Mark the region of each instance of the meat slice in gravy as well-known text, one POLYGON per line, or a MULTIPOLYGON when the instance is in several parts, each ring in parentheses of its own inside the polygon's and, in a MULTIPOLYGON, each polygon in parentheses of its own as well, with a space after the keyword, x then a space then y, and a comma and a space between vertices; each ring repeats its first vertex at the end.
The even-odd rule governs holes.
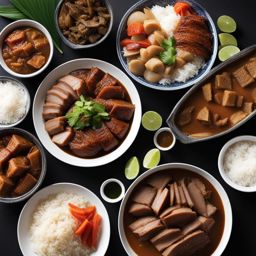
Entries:
POLYGON ((169 190, 166 188, 165 187, 162 191, 162 189, 158 189, 158 191, 152 204, 151 207, 156 215, 158 216, 161 211, 167 202, 169 193, 169 190))
POLYGON ((30 150, 27 156, 28 160, 29 160, 31 169, 30 168, 30 173, 36 177, 40 174, 41 164, 41 155, 39 149, 35 146, 33 146, 30 150))
POLYGON ((212 88, 211 83, 208 83, 202 87, 202 89, 203 95, 206 101, 208 102, 212 101, 213 98, 212 93, 212 88))
POLYGON ((144 185, 138 190, 137 190, 132 199, 135 202, 147 205, 147 206, 151 206, 152 203, 156 195, 157 191, 156 189, 149 186, 144 185))
POLYGON ((224 72, 221 74, 216 75, 215 80, 215 85, 216 89, 219 89, 232 90, 232 82, 230 74, 228 72, 224 72))
POLYGON ((3 175, 0 175, 0 196, 5 196, 13 189, 14 185, 14 184, 11 179, 10 179, 3 175))
POLYGON ((72 128, 71 127, 67 127, 65 130, 57 134, 56 134, 52 137, 52 141, 56 144, 63 147, 64 146, 68 145, 68 144, 71 140, 74 135, 74 132, 72 128))
POLYGON ((210 217, 214 215, 216 213, 217 209, 215 206, 207 202, 206 204, 207 216, 210 217))
POLYGON ((162 212, 160 216, 161 219, 169 215, 175 210, 181 208, 181 206, 180 205, 177 205, 169 207, 162 212))
POLYGON ((57 117, 52 119, 51 119, 46 122, 45 123, 45 128, 49 134, 50 135, 54 135, 61 132, 65 130, 65 125, 66 121, 65 117, 57 117))
POLYGON ((59 81, 62 82, 63 82, 67 84, 75 91, 78 96, 79 96, 85 93, 86 91, 85 82, 81 79, 71 75, 67 75, 65 76, 60 78, 59 81))
POLYGON ((185 226, 182 230, 182 234, 185 236, 201 228, 202 224, 202 223, 199 219, 198 217, 197 219, 196 219, 192 222, 185 226))
POLYGON ((22 176, 25 172, 26 170, 30 169, 30 163, 28 159, 26 157, 22 156, 18 156, 18 157, 13 158, 9 160, 9 164, 6 173, 7 178, 12 178, 22 176))
POLYGON ((78 99, 78 96, 74 90, 67 84, 63 82, 59 82, 51 88, 56 89, 63 93, 64 93, 69 97, 69 101, 72 102, 73 102, 78 99))
POLYGON ((134 231, 141 227, 142 227, 148 224, 149 223, 154 221, 158 219, 157 218, 153 216, 149 216, 151 217, 142 217, 133 222, 129 225, 129 229, 132 231, 134 231))
POLYGON ((173 206, 174 205, 175 195, 174 184, 170 184, 169 187, 170 202, 170 206, 173 206))
POLYGON ((94 94, 96 87, 97 83, 102 79, 105 73, 103 71, 96 67, 92 67, 88 75, 87 74, 86 82, 86 86, 88 91, 91 95, 95 95, 94 94))
POLYGON ((22 179, 20 181, 17 185, 14 191, 14 194, 17 196, 19 196, 26 193, 27 192, 32 188, 34 187, 37 182, 37 179, 33 177, 30 173, 27 173, 25 177, 22 179))
POLYGON ((1 172, 6 162, 11 158, 12 154, 7 148, 1 148, 0 151, 0 170, 1 172))
POLYGON ((254 60, 256 59, 252 60, 245 65, 245 67, 249 74, 255 79, 256 79, 256 60, 254 60))
POLYGON ((129 121, 133 117, 134 109, 135 111, 135 106, 133 104, 122 101, 116 101, 112 100, 114 105, 110 112, 110 114, 111 116, 124 121, 129 121))
POLYGON ((167 248, 163 253, 163 256, 179 256, 184 255, 188 256, 192 255, 199 250, 207 245, 210 241, 209 237, 208 236, 205 232, 198 230, 188 235, 181 240, 167 248))
POLYGON ((152 215, 153 213, 152 208, 148 206, 143 204, 133 203, 130 208, 128 212, 134 216, 140 217, 141 216, 145 216, 152 215))
POLYGON ((213 226, 214 226, 215 222, 216 221, 212 218, 208 218, 201 216, 199 216, 198 219, 201 223, 201 229, 206 232, 209 233, 213 226))
POLYGON ((110 120, 110 121, 105 122, 105 124, 109 129, 117 138, 122 139, 125 137, 129 129, 129 124, 123 121, 117 119, 113 117, 110 120))
POLYGON ((181 183, 181 186, 183 190, 185 198, 186 198, 186 201, 189 207, 192 208, 194 207, 194 205, 189 193, 187 187, 185 183, 185 181, 183 178, 180 183, 181 183))
POLYGON ((192 115, 195 108, 194 106, 190 106, 186 108, 179 114, 178 119, 177 121, 180 126, 184 126, 190 123, 192 119, 192 115))
POLYGON ((31 142, 24 138, 18 135, 14 134, 11 138, 6 148, 10 151, 12 155, 25 151, 30 149, 33 145, 31 142))
POLYGON ((95 95, 98 95, 103 88, 107 86, 113 86, 118 85, 118 80, 116 79, 112 76, 110 74, 106 73, 102 79, 97 83, 95 91, 95 95))
POLYGON ((157 176, 153 176, 148 178, 147 180, 147 184, 149 184, 151 186, 161 190, 165 187, 166 187, 169 182, 170 182, 171 178, 171 176, 170 175, 160 174, 157 176))
POLYGON ((56 117, 62 116, 63 114, 63 107, 60 105, 55 103, 49 102, 48 102, 44 104, 43 109, 43 115, 42 113, 44 120, 48 121, 46 120, 52 119, 56 117))
POLYGON ((233 72, 233 75, 241 86, 242 87, 246 87, 252 84, 254 81, 253 77, 249 74, 245 68, 245 66, 243 66, 239 68, 233 72))
POLYGON ((100 91, 97 96, 97 98, 108 99, 125 99, 126 97, 126 93, 122 86, 104 86, 100 91))
POLYGON ((83 80, 85 83, 90 72, 90 69, 79 69, 71 72, 70 71, 70 75, 71 75, 83 80))

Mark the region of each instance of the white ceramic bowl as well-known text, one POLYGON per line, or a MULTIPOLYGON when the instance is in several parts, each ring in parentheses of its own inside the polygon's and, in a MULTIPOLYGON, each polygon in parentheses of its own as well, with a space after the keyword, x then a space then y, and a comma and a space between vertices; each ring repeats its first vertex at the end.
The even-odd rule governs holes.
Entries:
POLYGON ((110 226, 109 217, 105 207, 99 198, 92 192, 86 188, 79 185, 74 184, 70 183, 57 183, 44 188, 38 192, 26 203, 21 212, 19 217, 17 229, 17 233, 19 245, 22 252, 24 256, 37 256, 32 250, 29 235, 29 231, 32 219, 31 217, 37 206, 40 201, 46 199, 50 195, 60 193, 73 193, 78 195, 82 195, 87 198, 90 203, 96 206, 98 212, 102 218, 102 231, 99 242, 98 249, 90 256, 100 256, 105 255, 109 244, 110 236, 110 226))
POLYGON ((171 149, 175 146, 176 142, 176 138, 174 134, 169 127, 162 127, 164 128, 160 128, 155 134, 153 140, 154 143, 157 148, 162 151, 167 151, 171 149), (165 131, 168 132, 172 135, 173 140, 171 144, 167 147, 164 147, 160 146, 157 140, 158 135, 163 132, 165 131))
POLYGON ((209 181, 219 194, 223 204, 224 213, 225 217, 225 221, 223 234, 220 242, 218 246, 214 252, 211 256, 221 256, 227 245, 231 234, 232 226, 232 211, 230 202, 228 197, 225 191, 219 182, 211 175, 207 172, 200 168, 192 165, 181 163, 167 163, 169 164, 164 164, 150 170, 144 173, 135 180, 128 189, 120 207, 118 219, 119 236, 124 248, 128 255, 136 256, 137 254, 133 251, 128 242, 125 234, 124 227, 124 211, 129 197, 134 189, 138 184, 149 176, 153 174, 164 170, 179 169, 184 169, 195 173, 202 176, 204 178, 209 181))
POLYGON ((42 143, 49 152, 58 159, 64 162, 75 166, 88 167, 100 166, 111 162, 120 157, 131 145, 136 137, 137 134, 140 127, 141 119, 141 101, 137 89, 131 80, 118 68, 104 61, 93 59, 85 58, 83 59, 78 59, 67 62, 59 66, 49 73, 42 82, 37 91, 34 99, 33 108, 33 120, 36 132, 42 143), (120 81, 125 87, 130 97, 132 102, 135 106, 135 110, 133 119, 129 133, 119 147, 110 153, 100 157, 89 159, 77 157, 67 153, 53 143, 44 126, 44 121, 42 117, 43 107, 47 91, 58 79, 72 71, 83 68, 90 68, 93 67, 97 67, 110 74, 120 81))
POLYGON ((239 191, 246 192, 256 192, 256 184, 255 186, 247 187, 239 185, 231 180, 227 175, 225 171, 224 170, 223 163, 226 152, 232 145, 238 142, 245 141, 250 141, 256 143, 256 137, 254 136, 245 135, 243 136, 239 136, 234 138, 230 140, 224 145, 219 154, 218 161, 218 165, 219 171, 222 177, 227 184, 233 188, 239 191))
POLYGON ((52 38, 50 34, 46 28, 44 26, 37 22, 32 20, 27 19, 23 19, 21 20, 15 21, 6 26, 1 32, 0 35, 0 63, 4 70, 10 74, 16 77, 24 78, 28 78, 33 77, 39 74, 45 70, 51 61, 53 56, 53 52, 54 50, 52 38), (50 53, 47 61, 43 67, 37 71, 29 74, 22 74, 15 72, 8 67, 5 62, 2 55, 2 49, 4 42, 5 38, 12 32, 16 29, 23 27, 31 27, 37 29, 43 33, 47 38, 50 46, 50 53))

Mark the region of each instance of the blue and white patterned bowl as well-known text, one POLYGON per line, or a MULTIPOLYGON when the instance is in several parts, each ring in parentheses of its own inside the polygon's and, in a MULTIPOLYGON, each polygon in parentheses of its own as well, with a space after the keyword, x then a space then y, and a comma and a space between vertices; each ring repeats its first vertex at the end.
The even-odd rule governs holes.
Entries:
POLYGON ((168 85, 165 85, 157 83, 151 83, 147 81, 142 77, 137 76, 133 74, 129 71, 126 59, 123 55, 121 46, 120 41, 126 37, 126 28, 127 20, 131 13, 135 11, 143 10, 143 8, 148 7, 150 8, 155 5, 164 6, 170 5, 174 5, 174 4, 179 1, 175 0, 141 0, 131 7, 124 15, 120 23, 117 34, 116 43, 117 53, 120 61, 123 67, 126 71, 134 80, 143 85, 157 90, 162 90, 169 91, 183 89, 193 85, 199 81, 209 72, 213 65, 215 61, 217 55, 218 47, 218 41, 216 28, 214 23, 212 19, 206 10, 199 4, 193 0, 185 0, 184 2, 191 4, 196 13, 206 18, 210 32, 212 33, 212 41, 213 48, 211 56, 204 66, 200 69, 197 75, 191 78, 185 82, 174 82, 168 85))

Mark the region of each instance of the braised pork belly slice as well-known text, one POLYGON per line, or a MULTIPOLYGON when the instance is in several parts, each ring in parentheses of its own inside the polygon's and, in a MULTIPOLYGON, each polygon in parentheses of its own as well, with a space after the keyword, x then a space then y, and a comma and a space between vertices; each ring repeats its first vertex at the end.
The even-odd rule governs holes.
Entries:
POLYGON ((186 199, 186 201, 189 207, 192 208, 194 207, 194 205, 189 193, 187 187, 185 183, 185 181, 183 178, 180 182, 182 188, 186 199))
POLYGON ((94 94, 96 87, 97 83, 102 79, 105 74, 103 71, 96 67, 92 67, 89 72, 86 79, 86 86, 88 91, 90 95, 94 95, 94 94))
POLYGON ((199 216, 198 219, 201 223, 201 229, 206 232, 209 233, 213 226, 214 226, 215 222, 216 221, 212 218, 208 218, 201 216, 199 216))
POLYGON ((181 227, 194 220, 196 217, 197 216, 195 212, 190 209, 192 208, 181 207, 181 208, 174 210, 168 215, 161 218, 161 219, 166 226, 169 227, 181 227))
POLYGON ((17 196, 23 195, 35 186, 38 180, 29 173, 27 173, 25 177, 19 181, 19 182, 14 191, 14 195, 17 196))
POLYGON ((86 91, 85 82, 83 80, 71 75, 67 75, 59 79, 60 82, 63 82, 67 84, 75 91, 78 96, 83 95, 86 91))
POLYGON ((61 109, 65 110, 69 108, 70 104, 68 100, 64 100, 64 99, 56 95, 49 93, 47 93, 46 99, 46 103, 52 103, 56 105, 60 105, 61 109))
POLYGON ((203 216, 207 217, 207 213, 206 204, 205 200, 200 190, 196 185, 195 182, 191 181, 188 185, 188 190, 191 198, 193 202, 195 211, 199 214, 203 216))
POLYGON ((155 187, 157 189, 162 189, 166 187, 167 185, 171 180, 172 179, 170 175, 162 174, 158 174, 160 175, 153 175, 146 180, 146 183, 153 187, 155 187))
POLYGON ((23 152, 30 149, 33 145, 30 141, 18 135, 14 134, 11 138, 6 148, 10 151, 12 155, 14 155, 18 153, 23 152))
POLYGON ((137 235, 139 238, 139 240, 143 241, 147 240, 151 238, 159 232, 164 229, 164 227, 160 220, 155 220, 133 231, 133 233, 137 235))
POLYGON ((198 218, 194 220, 194 221, 190 223, 185 226, 184 227, 182 230, 182 234, 185 236, 199 229, 201 229, 202 225, 202 223, 199 219, 199 216, 198 218))
POLYGON ((2 170, 4 166, 10 158, 11 158, 12 154, 7 148, 3 148, 1 149, 0 150, 0 171, 2 170))
POLYGON ((5 196, 13 189, 14 185, 13 181, 5 176, 6 175, 0 175, 0 196, 5 196))
POLYGON ((90 69, 77 69, 79 70, 75 70, 71 72, 70 71, 70 75, 71 75, 80 79, 84 81, 85 83, 90 72, 90 69))
POLYGON ((52 137, 52 141, 56 144, 62 147, 68 145, 69 141, 70 142, 74 135, 74 132, 72 128, 71 127, 67 127, 65 130, 57 134, 56 134, 52 137))
POLYGON ((158 216, 161 211, 166 204, 168 200, 169 190, 166 188, 165 187, 162 191, 162 189, 158 189, 157 193, 153 202, 151 206, 151 207, 156 215, 158 216))
POLYGON ((27 157, 22 156, 18 156, 18 157, 13 158, 9 160, 8 168, 6 172, 6 174, 7 178, 11 178, 18 177, 22 176, 26 171, 30 169, 30 163, 27 157))
POLYGON ((119 139, 123 139, 126 135, 128 132, 129 128, 129 124, 123 121, 117 119, 113 117, 110 120, 110 121, 105 122, 105 124, 114 135, 119 139))
POLYGON ((179 205, 181 205, 181 200, 178 187, 177 182, 175 182, 173 183, 174 189, 174 196, 175 200, 174 198, 176 204, 179 205))
POLYGON ((178 185, 178 189, 180 197, 181 205, 186 206, 187 204, 186 198, 183 190, 181 185, 178 185))
POLYGON ((132 231, 134 231, 139 228, 144 226, 149 223, 154 221, 158 219, 157 218, 153 216, 149 216, 151 217, 144 217, 140 218, 133 222, 129 225, 129 229, 132 231))
POLYGON ((54 103, 50 102, 46 102, 43 107, 43 111, 42 115, 44 120, 47 120, 52 119, 56 117, 62 116, 63 114, 63 107, 61 105, 54 103))
POLYGON ((68 93, 60 89, 53 86, 52 88, 47 91, 47 95, 51 95, 50 94, 57 96, 62 99, 63 99, 63 101, 70 103, 71 103, 73 99, 72 98, 68 93))
POLYGON ((103 88, 107 86, 113 86, 118 85, 118 80, 109 74, 107 72, 102 79, 97 83, 95 90, 95 95, 98 95, 103 88))
POLYGON ((104 86, 100 91, 97 96, 97 98, 108 99, 126 99, 127 95, 126 91, 125 90, 122 86, 104 86))
POLYGON ((180 256, 184 255, 188 256, 192 255, 199 250, 207 245, 210 241, 209 237, 208 236, 205 232, 198 230, 186 236, 181 240, 173 244, 169 247, 163 252, 163 256, 180 256))
POLYGON ((143 185, 133 194, 132 200, 137 203, 144 204, 148 206, 152 206, 151 205, 156 195, 157 191, 156 189, 149 186, 143 185))
POLYGON ((66 118, 62 116, 63 117, 57 117, 49 120, 45 122, 45 127, 46 131, 50 134, 48 135, 54 135, 64 131, 65 130, 66 118))
POLYGON ((173 206, 174 205, 175 195, 174 184, 170 184, 169 187, 169 193, 170 197, 169 195, 170 201, 170 206, 173 206))
POLYGON ((139 217, 144 216, 153 215, 153 213, 152 208, 146 205, 137 203, 133 203, 130 207, 129 209, 129 213, 133 215, 134 216, 139 217))
POLYGON ((177 205, 169 207, 163 211, 160 215, 160 217, 161 219, 169 215, 175 210, 181 208, 181 206, 180 205, 177 205))
POLYGON ((61 91, 61 92, 66 94, 67 95, 68 95, 70 101, 73 102, 79 98, 75 91, 67 84, 63 82, 59 82, 52 87, 53 89, 61 91))
POLYGON ((210 217, 212 216, 216 213, 217 209, 215 206, 207 202, 206 205, 207 216, 210 217))

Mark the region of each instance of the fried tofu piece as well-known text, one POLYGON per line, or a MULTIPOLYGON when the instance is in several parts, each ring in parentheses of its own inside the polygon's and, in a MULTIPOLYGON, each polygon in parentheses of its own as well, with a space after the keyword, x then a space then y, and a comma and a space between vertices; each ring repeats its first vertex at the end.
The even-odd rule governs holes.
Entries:
POLYGON ((9 161, 9 163, 8 168, 6 174, 6 175, 8 178, 19 177, 22 175, 23 175, 26 170, 30 169, 30 165, 29 161, 26 157, 22 156, 17 157, 13 158, 9 161))
POLYGON ((253 60, 252 60, 248 63, 245 65, 245 67, 249 74, 255 79, 256 79, 256 59, 255 59, 253 60))
POLYGON ((22 179, 20 181, 16 187, 14 191, 14 193, 17 197, 18 196, 22 195, 26 193, 34 187, 37 182, 37 179, 34 177, 29 173, 27 173, 25 177, 22 179))
POLYGON ((233 76, 235 77, 237 81, 240 85, 242 87, 246 87, 252 84, 254 81, 253 77, 249 74, 245 68, 245 66, 243 66, 237 69, 237 70, 233 72, 233 76))
POLYGON ((223 97, 223 93, 219 92, 215 93, 214 97, 214 101, 218 104, 221 105, 222 103, 223 97))
POLYGON ((245 102, 243 106, 243 111, 248 114, 249 114, 253 112, 253 108, 254 104, 251 102, 245 102))
POLYGON ((1 149, 0 150, 0 170, 2 170, 4 165, 5 165, 5 164, 11 157, 11 153, 8 149, 4 148, 3 148, 1 149))
POLYGON ((221 74, 216 75, 215 81, 215 85, 216 89, 223 89, 232 90, 232 81, 229 73, 228 72, 224 72, 221 74))
POLYGON ((212 91, 211 83, 206 83, 208 84, 205 84, 202 88, 203 95, 206 101, 208 102, 212 101, 213 98, 212 91))
POLYGON ((244 96, 240 95, 238 95, 236 105, 238 107, 242 107, 244 99, 244 96))
POLYGON ((235 113, 231 115, 230 120, 231 125, 233 126, 235 125, 245 118, 246 118, 246 117, 248 114, 242 111, 239 111, 235 112, 235 113))
POLYGON ((183 126, 188 124, 190 123, 192 119, 192 115, 195 108, 194 106, 190 106, 186 108, 178 115, 178 119, 177 122, 179 126, 183 126))
POLYGON ((31 66, 36 69, 40 69, 46 62, 46 58, 42 55, 35 55, 27 61, 27 63, 30 67, 31 66))
POLYGON ((10 154, 14 154, 27 150, 29 150, 33 145, 30 141, 20 136, 15 134, 14 136, 13 134, 6 148, 12 153, 10 154))
POLYGON ((203 107, 198 113, 196 119, 204 123, 209 124, 211 122, 210 117, 210 112, 208 108, 207 107, 203 107))
POLYGON ((223 96, 222 105, 226 107, 234 107, 236 106, 237 98, 237 93, 234 91, 225 90, 223 96))
POLYGON ((5 196, 13 189, 14 185, 15 184, 11 181, 12 180, 3 175, 0 175, 0 196, 5 196))

